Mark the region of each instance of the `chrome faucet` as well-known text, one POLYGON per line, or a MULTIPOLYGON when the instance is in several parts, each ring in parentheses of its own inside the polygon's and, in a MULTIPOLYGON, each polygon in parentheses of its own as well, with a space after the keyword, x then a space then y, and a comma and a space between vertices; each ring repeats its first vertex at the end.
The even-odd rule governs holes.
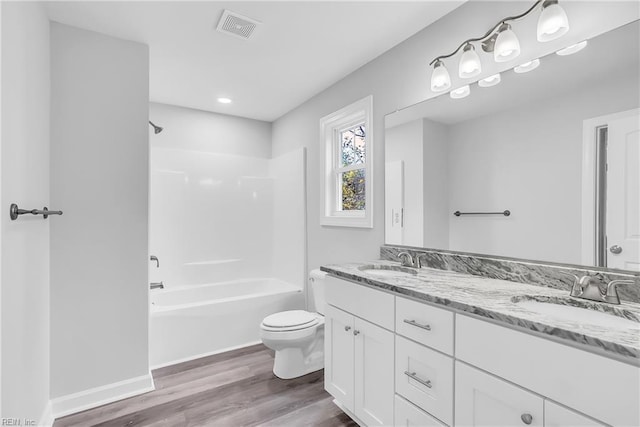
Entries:
POLYGON ((154 282, 150 283, 150 289, 164 289, 164 285, 162 281, 160 282, 154 282))
POLYGON ((580 278, 572 274, 564 273, 574 278, 574 282, 570 294, 571 297, 580 298, 599 302, 603 302, 620 305, 620 300, 617 289, 617 286, 621 284, 634 284, 635 282, 631 280, 614 280, 608 283, 605 289, 603 289, 594 277, 585 275, 580 278))
POLYGON ((415 262, 415 267, 418 268, 422 268, 423 264, 422 263, 422 258, 426 257, 428 255, 425 253, 417 253, 414 258, 415 262))
POLYGON ((413 258, 411 254, 407 252, 401 252, 397 255, 401 261, 401 265, 407 267, 415 267, 413 258))

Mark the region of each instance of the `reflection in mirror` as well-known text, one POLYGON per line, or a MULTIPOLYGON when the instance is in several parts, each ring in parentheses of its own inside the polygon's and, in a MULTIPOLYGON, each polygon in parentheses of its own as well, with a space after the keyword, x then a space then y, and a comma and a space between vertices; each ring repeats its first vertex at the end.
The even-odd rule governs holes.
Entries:
POLYGON ((385 119, 385 243, 573 264, 596 265, 628 270, 640 271, 640 101, 639 24, 634 22, 591 39, 586 47, 573 55, 563 56, 552 54, 540 59, 540 65, 527 73, 503 72, 500 83, 489 87, 471 86, 471 95, 463 99, 453 99, 447 94, 390 114, 385 119))

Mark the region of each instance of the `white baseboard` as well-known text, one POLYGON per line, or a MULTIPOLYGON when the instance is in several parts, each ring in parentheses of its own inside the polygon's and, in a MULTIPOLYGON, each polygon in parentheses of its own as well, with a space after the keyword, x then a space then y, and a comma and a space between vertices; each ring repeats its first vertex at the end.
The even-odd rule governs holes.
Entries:
POLYGON ((55 420, 53 415, 52 406, 52 402, 48 401, 46 406, 39 420, 37 425, 40 427, 52 427, 55 420))
POLYGON ((151 373, 142 376, 98 387, 56 398, 51 401, 52 413, 56 419, 68 415, 124 399, 151 391, 155 389, 151 373))
POLYGON ((186 362, 197 359, 231 351, 255 345, 262 343, 259 339, 258 341, 254 341, 235 346, 228 347, 209 352, 198 354, 184 358, 174 360, 157 364, 150 367, 152 371, 157 369, 177 364, 186 362))

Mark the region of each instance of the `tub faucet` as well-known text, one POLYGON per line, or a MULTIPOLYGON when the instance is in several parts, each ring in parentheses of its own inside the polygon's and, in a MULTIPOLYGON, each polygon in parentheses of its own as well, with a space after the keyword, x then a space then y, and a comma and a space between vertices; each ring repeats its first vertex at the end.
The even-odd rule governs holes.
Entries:
POLYGON ((159 268, 159 260, 157 256, 153 255, 150 256, 150 261, 155 261, 157 264, 157 266, 155 267, 159 268))
POLYGON ((150 283, 150 289, 164 289, 164 286, 162 281, 160 282, 154 282, 150 283))

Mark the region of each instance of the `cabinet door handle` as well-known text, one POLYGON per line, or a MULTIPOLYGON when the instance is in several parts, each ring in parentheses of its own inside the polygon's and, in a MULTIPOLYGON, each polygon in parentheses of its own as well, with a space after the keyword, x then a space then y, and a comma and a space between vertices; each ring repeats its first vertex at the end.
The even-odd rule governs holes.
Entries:
POLYGON ((418 321, 405 319, 403 321, 408 324, 416 327, 430 331, 431 330, 431 326, 428 324, 423 324, 416 322, 418 321))
POLYGON ((524 424, 530 425, 532 422, 533 418, 531 414, 526 413, 521 415, 521 419, 524 424))
POLYGON ((344 329, 346 331, 348 331, 352 328, 349 326, 345 326, 344 329))
POLYGON ((359 333, 360 335, 360 331, 356 330, 355 329, 353 333, 356 337, 359 333))
POLYGON ((429 388, 432 388, 432 384, 430 380, 423 380, 417 376, 415 372, 413 372, 405 371, 404 374, 408 376, 410 378, 429 388))

